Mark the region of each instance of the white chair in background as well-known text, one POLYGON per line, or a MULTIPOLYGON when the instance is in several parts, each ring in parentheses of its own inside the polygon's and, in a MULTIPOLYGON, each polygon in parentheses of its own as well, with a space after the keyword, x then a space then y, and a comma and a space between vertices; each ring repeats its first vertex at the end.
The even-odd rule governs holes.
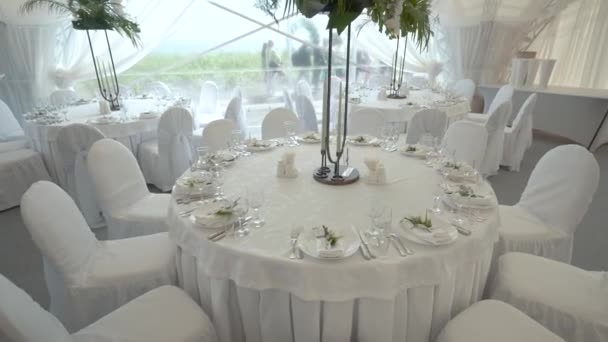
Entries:
POLYGON ((487 145, 483 161, 479 171, 486 177, 494 175, 498 172, 502 159, 502 155, 504 147, 504 142, 506 123, 512 107, 511 102, 509 101, 501 104, 488 114, 488 120, 482 123, 471 121, 473 123, 485 127, 488 135, 487 145))
POLYGON ((57 90, 51 93, 49 100, 51 105, 56 106, 66 106, 73 103, 78 100, 78 94, 74 90, 68 89, 61 90, 57 90))
POLYGON ((313 103, 310 98, 306 96, 302 96, 298 95, 296 98, 296 105, 297 113, 299 118, 300 126, 301 130, 305 132, 318 132, 318 127, 317 118, 313 103))
POLYGON ((482 164, 486 148, 487 138, 487 132, 484 127, 475 123, 462 120, 455 122, 448 127, 442 143, 444 151, 444 155, 459 161, 465 162, 478 169, 482 164))
POLYGON ((570 263, 571 259, 574 233, 587 211, 599 183, 599 166, 593 155, 583 147, 576 145, 564 145, 555 148, 545 154, 539 161, 532 173, 518 203, 513 206, 501 205, 499 209, 501 221, 499 242, 495 248, 495 256, 514 251, 529 253, 564 262, 570 263))
POLYGON ((505 303, 495 300, 484 300, 474 304, 470 307, 459 314, 446 324, 436 341, 437 342, 548 342, 565 342, 565 341, 517 309, 505 303))
POLYGON ((85 218, 88 225, 92 228, 104 227, 105 223, 95 195, 95 190, 90 176, 88 170, 86 162, 89 150, 93 144, 97 141, 105 138, 104 134, 95 127, 79 123, 75 123, 63 127, 58 131, 56 141, 58 157, 61 161, 63 169, 63 174, 67 177, 62 184, 66 184, 66 191, 72 198, 85 218))
MULTIPOLYGON (((167 233, 158 234, 116 241, 98 241, 72 199, 56 184, 49 182, 37 182, 24 194, 21 204, 21 212, 24 223, 43 256, 45 277, 50 296, 50 308, 52 313, 62 321, 69 331, 75 331, 100 318, 136 297, 156 287, 176 283, 175 248, 167 233)), ((117 164, 112 167, 121 167, 117 164)))
POLYGON ((218 88, 215 82, 207 81, 202 85, 200 93, 198 106, 197 111, 197 116, 203 116, 207 114, 214 114, 217 112, 218 100, 218 88))
POLYGON ((171 286, 163 286, 153 290, 133 300, 72 335, 66 329, 53 315, 46 311, 27 294, 0 274, 0 339, 4 341, 35 342, 42 341, 65 342, 117 341, 142 342, 217 342, 214 328, 206 314, 181 289, 171 286))
POLYGON ((348 120, 348 135, 360 135, 365 134, 377 137, 381 137, 384 124, 384 115, 379 111, 374 109, 364 108, 349 113, 348 120))
POLYGON ((427 77, 423 76, 412 76, 408 81, 408 86, 411 86, 420 89, 426 89, 430 87, 429 81, 427 77))
POLYGON ((536 103, 537 95, 534 93, 529 96, 523 104, 511 126, 505 128, 504 144, 501 165, 508 167, 512 171, 519 171, 522 160, 527 149, 529 148, 528 143, 528 137, 532 135, 532 127, 527 123, 531 122, 534 109, 536 103))
POLYGON ((230 143, 232 135, 232 131, 236 129, 233 121, 226 119, 221 119, 210 122, 203 130, 202 135, 202 143, 201 145, 208 148, 210 152, 214 152, 226 149, 230 143))
POLYGON ((158 97, 168 97, 172 95, 171 89, 170 89, 168 85, 163 82, 159 81, 154 81, 145 85, 143 90, 145 94, 147 94, 158 97))
POLYGON ((193 129, 194 125, 192 115, 187 109, 180 107, 171 107, 160 117, 158 128, 158 140, 153 140, 145 142, 139 145, 138 157, 142 172, 147 182, 154 185, 162 191, 169 191, 172 187, 177 179, 190 167, 193 161, 191 139, 192 141, 193 129))
POLYGON ((306 80, 299 80, 297 83, 295 92, 296 96, 306 96, 310 98, 312 98, 312 92, 311 88, 309 84, 306 80))
POLYGON ((241 138, 244 139, 246 138, 248 131, 246 114, 242 105, 243 101, 241 97, 236 96, 231 99, 226 109, 224 118, 232 121, 241 132, 241 138))
POLYGON ((267 113, 262 122, 261 130, 262 134, 262 139, 284 138, 287 134, 285 122, 292 122, 297 123, 299 122, 298 118, 296 114, 284 108, 277 108, 267 113))
POLYGON ((446 113, 438 109, 429 108, 417 112, 408 123, 407 127, 406 144, 414 144, 418 143, 421 137, 427 134, 439 139, 441 141, 442 140, 446 130, 448 121, 446 113))
POLYGON ((26 140, 24 132, 22 128, 11 110, 8 106, 4 101, 0 100, 0 143, 5 142, 17 140, 26 140))
POLYGON ((450 88, 450 92, 454 95, 463 97, 467 99, 470 105, 474 96, 476 88, 475 82, 470 79, 463 79, 458 81, 450 88))
POLYGON ((506 302, 520 310, 565 340, 571 342, 608 341, 608 291, 606 287, 607 277, 606 272, 597 272, 587 271, 564 263, 545 258, 524 253, 508 253, 499 258, 496 275, 493 282, 490 286, 489 294, 491 298, 506 302))
POLYGON ((150 193, 134 156, 123 144, 110 139, 104 139, 97 142, 91 147, 87 161, 87 165, 95 187, 98 200, 108 227, 108 239, 118 239, 168 231, 166 221, 170 200, 170 194, 154 194, 150 193))
POLYGON ((283 91, 283 96, 285 107, 286 108, 291 111, 293 112, 297 112, 296 107, 295 105, 294 107, 294 102, 291 95, 290 96, 289 91, 285 88, 283 91))
MULTIPOLYGON (((512 98, 514 93, 514 88, 510 84, 506 84, 500 88, 492 101, 489 106, 486 114, 471 113, 467 114, 467 119, 483 123, 489 119, 489 114, 495 112, 498 107, 502 104, 506 102, 512 102, 512 98)), ((511 110, 507 116, 507 121, 509 124, 514 120, 510 117, 512 116, 511 110)))

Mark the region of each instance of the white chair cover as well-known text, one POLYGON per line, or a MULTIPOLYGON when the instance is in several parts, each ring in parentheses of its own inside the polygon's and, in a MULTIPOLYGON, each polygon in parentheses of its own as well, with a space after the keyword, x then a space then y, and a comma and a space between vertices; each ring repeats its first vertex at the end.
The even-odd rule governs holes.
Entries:
POLYGON ((47 312, 26 293, 12 283, 2 275, 0 275, 0 341, 36 342, 41 341, 73 342, 72 338, 64 327, 54 316, 47 312))
POLYGON ((447 117, 446 113, 438 109, 428 108, 415 113, 411 120, 409 120, 407 127, 406 144, 416 144, 424 134, 428 134, 441 140, 445 133, 447 125, 447 117))
POLYGON ((285 107, 289 110, 293 112, 297 112, 297 111, 294 105, 291 95, 290 95, 288 90, 285 88, 283 91, 283 96, 285 107))
POLYGON ((445 155, 459 161, 465 162, 472 166, 475 166, 478 170, 482 162, 486 150, 487 136, 487 132, 484 127, 475 123, 463 120, 460 120, 450 125, 447 130, 443 142, 443 147, 445 151, 445 155))
POLYGON ((435 342, 512 342, 516 341, 521 342, 564 342, 562 339, 520 311, 509 305, 499 301, 493 300, 484 300, 474 304, 451 320, 444 328, 435 342))
POLYGON ((87 165, 95 187, 98 200, 108 227, 108 239, 118 239, 167 231, 166 220, 170 198, 169 194, 153 194, 149 192, 136 160, 129 150, 122 144, 111 139, 104 139, 97 142, 91 147, 87 161, 87 165))
POLYGON ((381 137, 384 123, 384 115, 380 111, 373 109, 365 108, 349 113, 348 119, 348 134, 353 135, 368 134, 377 137, 381 137))
POLYGON ((51 93, 50 98, 50 104, 54 106, 66 106, 73 103, 78 100, 78 95, 74 90, 68 89, 61 90, 57 90, 51 93))
POLYGON ((297 82, 296 89, 296 96, 305 96, 311 98, 312 98, 312 92, 311 88, 309 84, 306 80, 300 80, 297 82))
POLYGON ((235 129, 234 121, 225 119, 221 119, 210 122, 203 130, 202 137, 202 146, 208 147, 209 152, 214 152, 226 149, 230 143, 232 131, 235 129))
POLYGON ((24 222, 36 244, 43 254, 45 276, 50 295, 50 311, 58 317, 69 331, 75 331, 93 322, 134 298, 158 286, 175 283, 177 275, 175 267, 175 250, 166 233, 118 241, 97 241, 75 204, 67 194, 55 184, 48 182, 37 182, 23 195, 21 212, 24 222))
POLYGON ((241 132, 241 138, 246 138, 248 131, 246 114, 242 105, 242 98, 237 96, 232 98, 227 107, 224 118, 232 121, 241 132))
POLYGON ((485 123, 485 127, 488 134, 487 146, 480 172, 485 176, 490 176, 495 174, 498 172, 502 158, 504 142, 504 132, 509 114, 510 115, 512 106, 510 101, 507 101, 496 107, 494 111, 489 113, 487 121, 485 123))
POLYGON ((453 95, 464 97, 468 99, 469 103, 471 103, 475 93, 476 87, 475 82, 470 79, 463 79, 457 81, 451 88, 450 90, 453 95))
POLYGON ((204 114, 215 113, 217 112, 218 96, 218 88, 215 82, 207 81, 202 85, 199 99, 198 114, 204 114))
POLYGON ((284 123, 289 121, 297 123, 299 122, 298 118, 296 114, 284 108, 278 108, 271 111, 264 117, 261 128, 262 132, 262 139, 282 138, 286 137, 287 133, 284 123))
POLYGON ((24 132, 19 123, 8 106, 4 101, 0 100, 0 142, 12 140, 24 137, 24 132))
POLYGON ((524 253, 510 253, 501 257, 498 263, 498 271, 490 290, 490 297, 509 303, 567 341, 572 342, 608 341, 608 290, 605 285, 608 280, 606 272, 590 272, 563 263, 524 253))
POLYGON ((157 146, 154 146, 155 142, 151 141, 140 145, 139 156, 139 160, 144 177, 148 183, 154 184, 158 188, 163 191, 169 191, 172 187, 177 179, 189 168, 193 161, 192 150, 192 138, 194 125, 192 116, 187 109, 180 107, 171 107, 164 112, 159 121, 157 146))
POLYGON ((41 180, 51 180, 42 158, 41 154, 30 149, 21 148, 0 153, 0 210, 5 210, 19 205, 23 193, 35 182, 41 180))
POLYGON ((149 83, 144 86, 144 93, 159 97, 166 97, 171 96, 172 92, 168 85, 163 82, 159 81, 152 81, 154 82, 149 83))
POLYGON ((94 127, 83 124, 76 123, 65 126, 60 129, 57 135, 56 143, 59 154, 57 157, 62 161, 63 170, 63 174, 67 177, 62 184, 66 184, 66 191, 74 200, 90 227, 97 228, 105 225, 102 214, 96 199, 94 187, 90 176, 88 170, 86 162, 89 150, 93 144, 97 141, 105 138, 102 132, 94 127))
POLYGON ((410 78, 408 82, 408 86, 416 87, 417 88, 421 89, 425 89, 429 88, 429 81, 427 77, 421 76, 414 76, 410 78))
POLYGON ((495 111, 502 103, 507 102, 511 102, 514 92, 513 86, 509 84, 505 84, 498 90, 494 98, 490 104, 487 113, 491 113, 495 111))
POLYGON ((511 127, 505 127, 505 136, 502 160, 500 165, 507 166, 512 171, 519 171, 521 162, 528 147, 528 136, 531 136, 532 132, 532 128, 530 124, 529 126, 536 102, 537 96, 535 93, 529 96, 521 107, 519 112, 513 122, 511 127))
POLYGON ((555 148, 545 154, 538 163, 532 173, 519 202, 514 207, 500 206, 501 223, 499 244, 496 249, 496 255, 514 251, 533 254, 568 263, 571 262, 573 237, 576 229, 586 213, 599 183, 599 166, 593 155, 583 147, 576 145, 564 145, 555 148))
POLYGON ((299 118, 300 126, 301 130, 305 132, 318 132, 318 127, 317 118, 314 106, 310 98, 306 96, 301 96, 299 94, 296 98, 296 103, 297 113, 299 118))

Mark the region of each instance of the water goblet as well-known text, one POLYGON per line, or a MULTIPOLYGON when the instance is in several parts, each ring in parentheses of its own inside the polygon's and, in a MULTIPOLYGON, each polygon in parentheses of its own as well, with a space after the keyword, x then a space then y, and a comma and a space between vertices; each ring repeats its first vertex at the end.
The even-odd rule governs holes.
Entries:
POLYGON ((433 206, 430 211, 436 215, 438 215, 442 213, 441 202, 442 195, 444 194, 444 189, 442 185, 443 184, 438 184, 434 192, 433 202, 433 206))
POLYGON ((246 222, 245 221, 245 216, 249 209, 248 205, 248 201, 239 201, 237 205, 234 209, 237 216, 238 217, 236 221, 233 226, 234 230, 234 234, 235 238, 242 238, 249 235, 250 231, 246 222))
POLYGON ((209 168, 208 155, 208 147, 204 147, 202 146, 197 148, 197 151, 198 157, 196 162, 192 164, 191 169, 192 172, 199 170, 206 170, 209 168))
POLYGON ((264 218, 260 214, 260 209, 264 202, 264 189, 260 186, 253 186, 247 189, 247 201, 251 209, 253 209, 253 216, 250 222, 255 228, 260 228, 264 226, 265 222, 264 218))
POLYGON ((221 200, 224 196, 223 190, 224 178, 223 169, 219 166, 214 166, 211 170, 212 181, 215 186, 215 191, 214 195, 216 199, 221 200))
POLYGON ((298 146, 299 145, 296 139, 297 127, 298 122, 291 121, 287 121, 283 123, 285 128, 286 134, 286 140, 287 146, 292 147, 298 146))

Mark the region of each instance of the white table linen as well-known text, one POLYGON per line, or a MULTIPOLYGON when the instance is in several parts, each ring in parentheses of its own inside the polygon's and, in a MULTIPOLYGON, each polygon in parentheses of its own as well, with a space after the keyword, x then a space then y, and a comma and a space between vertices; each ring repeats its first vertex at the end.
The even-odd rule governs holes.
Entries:
POLYGON ((481 298, 489 269, 494 244, 497 239, 498 218, 495 210, 490 210, 488 221, 472 225, 473 235, 469 237, 460 236, 452 246, 434 247, 406 243, 416 254, 402 259, 391 247, 388 257, 365 262, 359 253, 342 261, 326 262, 306 258, 294 261, 287 258, 291 224, 345 226, 351 223, 362 229, 368 228, 368 213, 372 198, 380 198, 393 208, 393 225, 398 233, 397 223, 403 216, 419 214, 432 205, 433 192, 440 181, 440 176, 417 159, 411 159, 396 153, 381 152, 378 148, 350 146, 351 163, 364 172, 363 159, 367 156, 377 157, 386 165, 392 185, 382 186, 367 185, 363 178, 354 185, 332 187, 315 182, 311 174, 319 161, 319 145, 304 145, 294 149, 300 176, 295 179, 278 179, 274 174, 275 164, 285 149, 259 154, 240 160, 226 172, 225 193, 242 195, 247 185, 254 184, 266 188, 266 200, 262 210, 267 224, 244 239, 225 238, 219 242, 211 242, 205 238, 210 232, 193 227, 190 220, 176 215, 182 209, 173 200, 169 212, 170 235, 178 246, 178 270, 182 285, 202 306, 211 317, 217 329, 220 341, 330 341, 334 340, 381 341, 431 341, 451 317, 481 298))
POLYGON ((470 105, 465 98, 459 101, 447 102, 443 94, 434 92, 430 90, 415 90, 411 91, 406 99, 393 99, 365 101, 359 104, 349 104, 350 111, 355 111, 359 109, 375 109, 381 112, 384 118, 384 121, 397 122, 403 123, 407 128, 407 123, 411 120, 414 114, 419 111, 426 108, 435 108, 445 112, 448 118, 448 124, 463 118, 470 112, 470 105))
MULTIPOLYGON (((60 185, 65 189, 67 182, 67 177, 63 170, 63 165, 57 148, 57 135, 60 128, 73 123, 80 123, 89 124, 96 127, 107 137, 119 141, 126 146, 136 155, 140 143, 146 140, 155 139, 160 115, 156 118, 138 119, 140 113, 156 110, 159 103, 157 100, 134 100, 126 100, 128 114, 134 118, 126 122, 117 121, 109 124, 96 124, 91 121, 100 117, 99 110, 99 103, 95 102, 67 108, 67 121, 61 123, 49 125, 32 122, 26 122, 24 126, 25 133, 32 141, 34 149, 42 154, 51 176, 60 185)), ((119 113, 111 114, 118 119, 119 113)))

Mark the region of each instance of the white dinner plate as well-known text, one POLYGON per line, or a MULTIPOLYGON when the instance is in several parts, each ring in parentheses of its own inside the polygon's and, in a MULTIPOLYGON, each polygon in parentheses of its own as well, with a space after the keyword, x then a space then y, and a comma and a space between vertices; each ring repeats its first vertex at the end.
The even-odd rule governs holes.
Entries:
POLYGON ((240 208, 237 206, 234 214, 225 216, 218 215, 214 214, 223 207, 229 206, 234 201, 230 200, 221 200, 217 201, 208 201, 192 212, 190 216, 191 222, 197 227, 205 229, 223 229, 231 226, 238 220, 239 214, 244 215, 244 212, 239 212, 240 208))
POLYGON ((413 226, 408 220, 403 219, 399 222, 402 229, 402 236, 411 241, 420 244, 435 246, 439 246, 452 244, 458 237, 458 230, 452 225, 434 217, 433 222, 436 232, 432 233, 420 228, 413 228, 413 226))
POLYGON ((346 141, 350 144, 360 146, 370 146, 375 145, 378 141, 378 139, 372 136, 366 135, 360 135, 356 136, 348 136, 346 141), (357 137, 358 139, 360 137, 364 137, 365 141, 357 141, 357 137))
POLYGON ((356 253, 360 245, 360 239, 354 227, 350 226, 351 227, 337 228, 330 227, 337 235, 342 237, 338 241, 344 252, 342 256, 331 258, 319 256, 317 242, 318 238, 312 228, 305 229, 300 235, 298 239, 298 246, 302 252, 311 257, 322 260, 338 260, 347 258, 356 253))
POLYGON ((300 136, 298 136, 297 139, 300 143, 301 142, 309 144, 316 144, 321 142, 321 136, 315 133, 316 138, 309 138, 307 137, 311 134, 307 134, 300 136))
POLYGON ((491 209, 495 207, 495 203, 491 198, 486 195, 482 198, 473 199, 469 199, 465 197, 460 196, 459 194, 454 193, 452 194, 444 194, 442 197, 442 201, 449 207, 454 209, 458 209, 458 204, 465 208, 478 209, 491 209))
POLYGON ((264 151, 270 150, 276 147, 279 144, 275 141, 268 141, 258 140, 258 144, 259 143, 267 144, 264 146, 257 146, 247 145, 247 150, 251 152, 255 152, 264 151))
POLYGON ((415 158, 426 159, 427 154, 430 152, 430 148, 421 145, 415 144, 417 145, 408 145, 400 148, 399 151, 401 154, 406 156, 415 158), (411 147, 409 146, 415 147, 417 151, 407 151, 408 147, 411 147))
POLYGON ((204 197, 210 197, 215 194, 216 188, 211 179, 207 179, 202 177, 192 176, 185 176, 180 178, 176 182, 176 192, 179 194, 202 195, 204 197), (201 191, 201 184, 202 186, 202 194, 201 191))

